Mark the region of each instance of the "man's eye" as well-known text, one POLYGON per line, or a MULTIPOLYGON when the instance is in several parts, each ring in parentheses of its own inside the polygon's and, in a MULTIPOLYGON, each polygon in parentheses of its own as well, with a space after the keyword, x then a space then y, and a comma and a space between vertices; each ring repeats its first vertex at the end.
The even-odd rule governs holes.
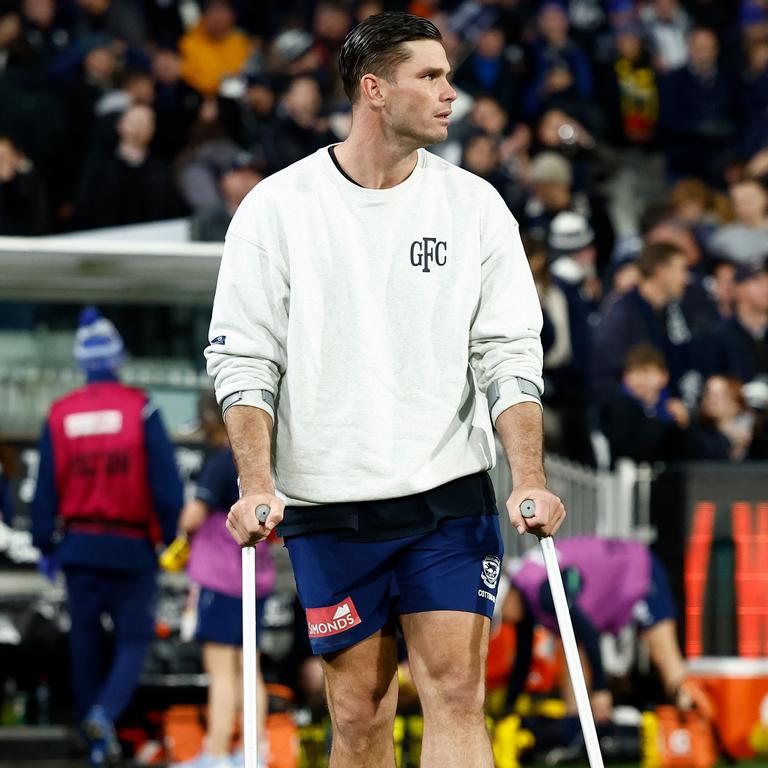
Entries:
POLYGON ((430 80, 434 79, 434 75, 432 74, 427 74, 423 77, 426 79, 430 79, 430 80))

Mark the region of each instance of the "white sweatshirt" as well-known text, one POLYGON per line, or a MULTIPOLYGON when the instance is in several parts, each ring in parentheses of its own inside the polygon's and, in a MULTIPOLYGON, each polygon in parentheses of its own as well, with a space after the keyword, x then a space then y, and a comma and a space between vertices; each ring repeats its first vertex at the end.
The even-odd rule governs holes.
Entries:
POLYGON ((220 269, 206 356, 218 400, 258 406, 276 417, 273 456, 276 489, 295 505, 391 498, 428 490, 453 479, 493 467, 495 449, 485 392, 494 383, 492 420, 511 404, 538 399, 523 390, 542 391, 541 309, 515 221, 500 196, 487 182, 421 149, 414 172, 395 188, 376 190, 359 187, 343 176, 324 148, 261 182, 244 200, 230 224, 220 269))

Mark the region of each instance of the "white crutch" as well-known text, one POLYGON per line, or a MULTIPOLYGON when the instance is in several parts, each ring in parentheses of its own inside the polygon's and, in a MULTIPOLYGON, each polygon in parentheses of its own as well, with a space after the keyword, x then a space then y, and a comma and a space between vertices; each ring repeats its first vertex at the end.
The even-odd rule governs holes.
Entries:
MULTIPOLYGON (((552 595, 570 677, 576 700, 578 713, 587 751, 590 768, 603 768, 603 762, 580 658, 558 561, 554 540, 550 535, 539 539, 543 555, 548 579, 552 595)), ((535 516, 535 501, 526 498, 520 505, 520 512, 525 519, 535 516)))
MULTIPOLYGON (((242 606, 243 634, 243 733, 245 768, 257 768, 257 717, 256 662, 256 617, 255 546, 242 547, 242 606)), ((269 505, 261 504, 256 509, 257 519, 263 524, 266 520, 270 510, 269 505)))

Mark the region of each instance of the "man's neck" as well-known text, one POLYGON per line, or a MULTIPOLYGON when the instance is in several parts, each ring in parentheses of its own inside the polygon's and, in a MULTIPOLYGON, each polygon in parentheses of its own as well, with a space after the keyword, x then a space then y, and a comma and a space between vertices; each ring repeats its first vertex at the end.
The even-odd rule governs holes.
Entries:
POLYGON ((335 147, 335 157, 344 172, 359 185, 369 189, 388 189, 396 186, 409 177, 414 170, 418 159, 417 148, 411 142, 407 147, 404 143, 391 141, 376 127, 365 128, 362 124, 357 130, 355 125, 345 141, 335 147))
POLYGON ((144 162, 147 156, 147 149, 136 145, 125 142, 121 142, 118 146, 118 155, 128 164, 132 166, 139 166, 144 162))
POLYGON ((643 298, 655 309, 659 311, 665 308, 669 302, 665 294, 658 285, 651 280, 644 280, 638 286, 638 291, 643 298))

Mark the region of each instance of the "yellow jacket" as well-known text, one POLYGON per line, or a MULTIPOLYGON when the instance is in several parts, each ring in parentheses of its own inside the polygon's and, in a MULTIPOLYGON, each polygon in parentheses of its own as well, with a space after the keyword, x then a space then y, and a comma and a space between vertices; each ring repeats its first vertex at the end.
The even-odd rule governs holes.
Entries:
POLYGON ((205 33, 200 22, 183 36, 180 42, 180 49, 182 60, 181 76, 187 83, 205 96, 213 96, 217 93, 220 82, 224 77, 236 74, 241 71, 252 50, 252 45, 247 36, 240 32, 234 31, 222 40, 213 40, 205 33))

